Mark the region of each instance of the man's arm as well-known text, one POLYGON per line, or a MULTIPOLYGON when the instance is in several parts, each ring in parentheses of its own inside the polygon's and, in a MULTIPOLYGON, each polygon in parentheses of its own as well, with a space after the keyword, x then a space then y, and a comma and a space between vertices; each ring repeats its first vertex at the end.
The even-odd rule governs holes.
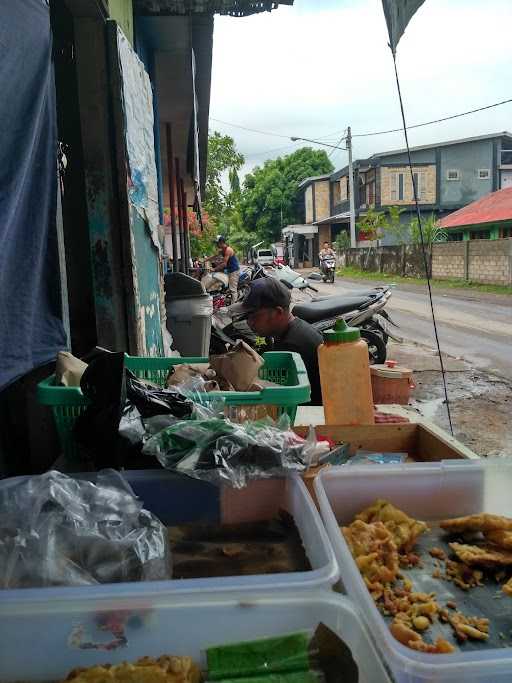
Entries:
POLYGON ((225 252, 223 256, 223 260, 214 270, 214 272, 219 272, 224 270, 227 266, 228 261, 230 257, 234 254, 234 250, 230 247, 228 247, 225 251, 225 252))

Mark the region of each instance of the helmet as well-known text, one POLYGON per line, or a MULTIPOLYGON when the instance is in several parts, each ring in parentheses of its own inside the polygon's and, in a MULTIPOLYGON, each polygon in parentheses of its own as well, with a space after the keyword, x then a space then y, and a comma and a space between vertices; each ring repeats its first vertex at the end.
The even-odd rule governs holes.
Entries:
POLYGON ((219 234, 219 235, 216 236, 215 243, 218 244, 219 242, 223 242, 226 243, 226 239, 225 236, 219 234))

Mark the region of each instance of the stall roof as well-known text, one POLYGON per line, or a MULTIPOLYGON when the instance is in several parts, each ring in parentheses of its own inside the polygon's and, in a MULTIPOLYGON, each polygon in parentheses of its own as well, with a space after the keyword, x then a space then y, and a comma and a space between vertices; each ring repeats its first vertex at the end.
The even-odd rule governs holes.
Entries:
POLYGON ((155 15, 179 15, 202 14, 223 14, 237 17, 241 17, 276 9, 281 5, 293 5, 294 0, 281 0, 277 1, 271 0, 134 0, 134 10, 136 14, 155 15))
POLYGON ((303 235, 313 235, 318 233, 318 227, 315 225, 289 225, 282 229, 282 233, 283 235, 291 233, 303 235))
POLYGON ((349 211, 340 213, 321 220, 314 223, 317 226, 326 224, 339 223, 348 222, 350 219, 350 212, 349 211))

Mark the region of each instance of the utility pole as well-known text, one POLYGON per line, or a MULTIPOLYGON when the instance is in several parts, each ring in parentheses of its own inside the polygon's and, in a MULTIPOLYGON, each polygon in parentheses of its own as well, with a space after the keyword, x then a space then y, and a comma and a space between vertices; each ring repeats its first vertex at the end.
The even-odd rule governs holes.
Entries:
POLYGON ((346 146, 348 151, 349 161, 349 195, 350 217, 350 228, 351 248, 355 248, 357 246, 355 220, 355 207, 354 186, 353 167, 352 144, 351 127, 349 126, 347 130, 346 146))

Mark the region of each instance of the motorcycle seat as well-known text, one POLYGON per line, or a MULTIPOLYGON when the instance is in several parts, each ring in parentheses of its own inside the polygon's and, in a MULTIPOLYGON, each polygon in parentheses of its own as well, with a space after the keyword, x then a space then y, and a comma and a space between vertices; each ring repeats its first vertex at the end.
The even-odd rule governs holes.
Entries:
POLYGON ((293 314, 309 323, 314 323, 336 317, 342 314, 351 312, 363 307, 374 300, 374 297, 361 297, 336 296, 325 299, 317 300, 310 303, 304 303, 296 304, 293 309, 293 314))

